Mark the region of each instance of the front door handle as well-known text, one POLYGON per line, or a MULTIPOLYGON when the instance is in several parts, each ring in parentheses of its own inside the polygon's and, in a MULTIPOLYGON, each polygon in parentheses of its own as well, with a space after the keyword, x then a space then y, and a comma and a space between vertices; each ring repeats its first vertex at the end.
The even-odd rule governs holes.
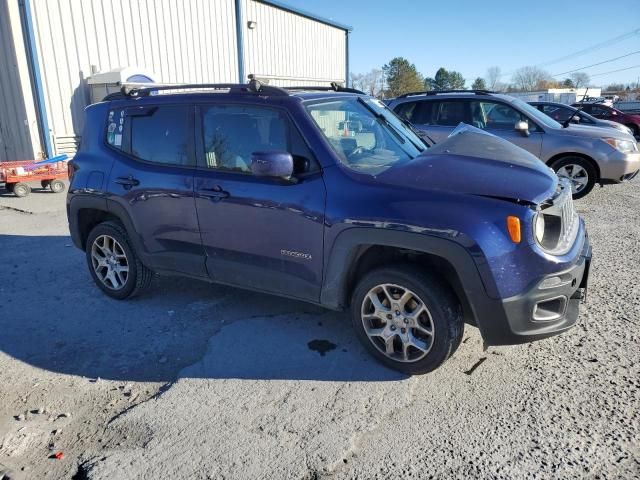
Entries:
POLYGON ((140 184, 139 180, 135 179, 132 175, 130 175, 126 177, 117 177, 115 181, 115 183, 122 185, 126 190, 130 189, 134 186, 138 186, 140 184))
POLYGON ((229 192, 225 191, 219 186, 215 186, 212 188, 206 188, 198 190, 198 196, 209 198, 213 201, 218 201, 222 199, 227 198, 230 196, 229 192))

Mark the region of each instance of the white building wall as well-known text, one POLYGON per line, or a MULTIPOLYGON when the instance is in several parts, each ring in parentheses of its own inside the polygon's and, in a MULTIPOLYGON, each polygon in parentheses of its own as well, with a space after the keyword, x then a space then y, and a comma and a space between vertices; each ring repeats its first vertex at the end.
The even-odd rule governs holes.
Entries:
POLYGON ((245 70, 246 74, 255 74, 259 77, 272 77, 271 84, 283 86, 290 85, 315 85, 333 82, 345 83, 346 70, 346 34, 345 30, 287 11, 257 0, 243 0, 244 17, 243 21, 245 70), (255 29, 248 28, 248 22, 255 22, 255 29))
POLYGON ((37 121, 22 33, 18 3, 5 0, 0 0, 0 161, 7 160, 19 160, 32 159, 41 155, 37 121))
POLYGON ((236 82, 238 70, 236 48, 235 11, 234 0, 60 0, 56 1, 32 0, 33 18, 46 104, 56 152, 74 152, 83 127, 83 110, 90 101, 86 81, 94 65, 99 72, 126 66, 136 66, 155 73, 158 81, 170 83, 236 82))

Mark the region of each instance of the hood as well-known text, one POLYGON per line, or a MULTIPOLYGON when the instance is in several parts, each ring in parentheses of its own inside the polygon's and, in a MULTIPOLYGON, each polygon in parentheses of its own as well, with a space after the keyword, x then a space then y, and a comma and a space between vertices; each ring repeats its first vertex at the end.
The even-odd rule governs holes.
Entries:
POLYGON ((556 190, 558 182, 556 174, 535 156, 507 141, 477 128, 461 124, 446 140, 430 148, 412 161, 390 168, 377 177, 379 181, 404 187, 444 191, 461 194, 491 197, 538 204, 551 197, 556 190))
POLYGON ((561 135, 596 138, 596 139, 608 137, 609 138, 616 138, 622 140, 629 140, 629 134, 617 128, 614 130, 607 130, 603 131, 601 127, 576 124, 571 124, 566 128, 554 129, 554 133, 561 135))

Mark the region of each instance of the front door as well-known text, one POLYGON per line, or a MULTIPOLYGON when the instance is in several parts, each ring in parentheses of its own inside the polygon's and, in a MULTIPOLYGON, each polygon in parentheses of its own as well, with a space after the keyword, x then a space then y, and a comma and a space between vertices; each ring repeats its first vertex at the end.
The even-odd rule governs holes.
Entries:
POLYGON ((203 255, 195 210, 193 183, 195 166, 195 158, 193 144, 193 106, 159 104, 115 109, 109 112, 106 136, 108 145, 118 157, 113 164, 108 186, 110 207, 116 214, 125 215, 131 220, 133 229, 131 233, 143 248, 139 253, 149 267, 155 270, 171 271, 196 276, 206 277, 203 255))
POLYGON ((196 206, 209 276, 215 281, 318 302, 322 281, 325 188, 320 170, 297 130, 284 110, 268 107, 226 103, 200 104, 196 117, 197 127, 196 144, 199 167, 195 177, 196 206), (298 167, 295 177, 289 180, 253 176, 250 169, 252 152, 285 151, 293 155, 298 167))
POLYGON ((543 131, 530 119, 511 106, 505 103, 488 100, 477 101, 475 100, 470 102, 470 111, 472 120, 472 124, 489 132, 495 135, 505 139, 539 157, 541 153, 543 135, 543 131), (515 130, 515 124, 520 121, 524 121, 528 123, 529 127, 529 136, 525 135, 521 132, 515 130))

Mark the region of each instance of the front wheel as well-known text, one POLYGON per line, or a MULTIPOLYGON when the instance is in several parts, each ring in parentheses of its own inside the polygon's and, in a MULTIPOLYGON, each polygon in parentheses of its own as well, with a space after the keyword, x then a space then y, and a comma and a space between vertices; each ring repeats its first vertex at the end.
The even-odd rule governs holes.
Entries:
POLYGON ((132 247, 127 234, 122 226, 113 222, 104 222, 93 228, 89 235, 86 245, 86 258, 90 272, 95 282, 101 290, 109 296, 116 299, 123 299, 134 296, 150 285, 152 272, 142 264, 132 247))
POLYGON ((421 270, 409 265, 398 267, 383 267, 370 272, 358 284, 353 294, 351 309, 352 322, 357 335, 365 347, 383 364, 407 374, 425 374, 439 367, 451 356, 460 344, 464 328, 461 306, 453 293, 439 282, 421 270))
POLYGON ((597 177, 596 170, 591 162, 581 157, 569 157, 560 158, 551 164, 551 168, 556 172, 559 177, 568 179, 571 183, 573 199, 578 199, 583 197, 590 193, 596 183, 597 177))

